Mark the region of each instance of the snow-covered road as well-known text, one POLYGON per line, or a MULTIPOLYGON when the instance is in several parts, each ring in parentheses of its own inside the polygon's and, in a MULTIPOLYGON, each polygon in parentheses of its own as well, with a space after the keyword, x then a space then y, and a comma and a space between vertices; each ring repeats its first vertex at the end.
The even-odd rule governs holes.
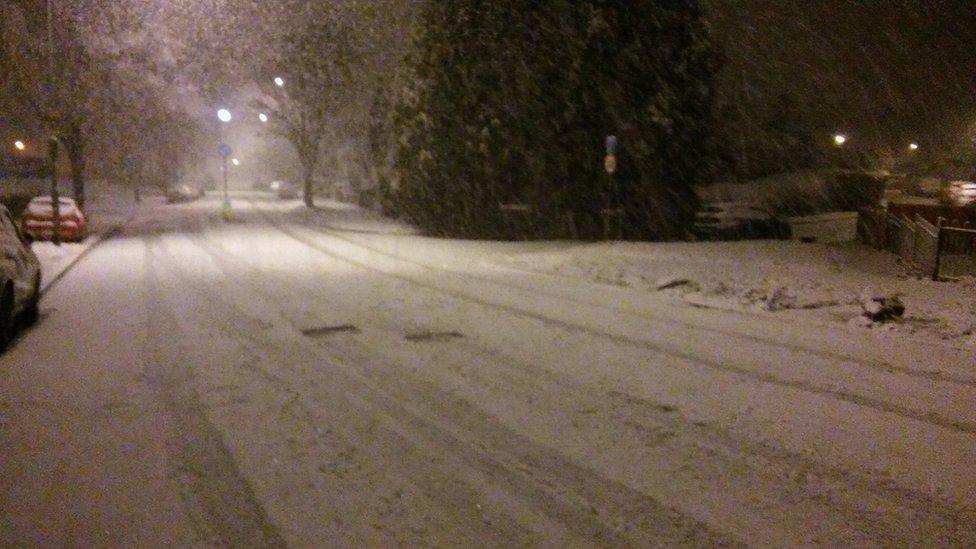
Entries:
POLYGON ((976 545, 976 366, 971 351, 913 339, 871 338, 850 329, 698 307, 647 292, 521 270, 492 258, 538 245, 432 240, 354 209, 307 212, 257 196, 240 196, 234 224, 221 222, 214 199, 177 207, 147 207, 118 235, 95 248, 44 298, 42 319, 0 361, 0 545, 240 546, 453 546, 976 545))

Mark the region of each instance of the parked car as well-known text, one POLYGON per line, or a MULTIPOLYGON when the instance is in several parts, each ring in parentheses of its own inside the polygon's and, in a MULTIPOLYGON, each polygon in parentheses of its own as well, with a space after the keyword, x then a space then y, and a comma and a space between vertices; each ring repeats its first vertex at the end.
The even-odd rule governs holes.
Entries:
POLYGON ((947 200, 950 204, 956 206, 965 206, 976 203, 976 182, 964 181, 951 181, 945 189, 947 200))
POLYGON ((761 208, 749 203, 740 201, 717 201, 704 204, 701 210, 697 212, 692 230, 697 238, 708 239, 767 238, 785 238, 789 236, 789 228, 788 224, 780 220, 761 208))
POLYGON ((14 335, 21 319, 27 325, 37 320, 40 295, 41 271, 40 262, 30 247, 30 236, 21 232, 13 221, 7 208, 0 205, 0 350, 4 349, 14 335))
POLYGON ((181 184, 170 187, 166 192, 166 199, 167 203, 178 203, 194 201, 204 196, 204 192, 202 189, 186 184, 181 184))
POLYGON ((270 187, 279 199, 296 199, 299 195, 298 188, 290 183, 283 181, 276 181, 271 182, 270 187))
MULTIPOLYGON (((33 199, 29 202, 22 216, 22 231, 35 240, 52 240, 54 233, 54 223, 53 202, 51 196, 40 196, 33 199)), ((59 231, 61 240, 66 241, 82 241, 87 235, 87 220, 84 214, 73 199, 61 197, 59 201, 60 227, 59 231)))

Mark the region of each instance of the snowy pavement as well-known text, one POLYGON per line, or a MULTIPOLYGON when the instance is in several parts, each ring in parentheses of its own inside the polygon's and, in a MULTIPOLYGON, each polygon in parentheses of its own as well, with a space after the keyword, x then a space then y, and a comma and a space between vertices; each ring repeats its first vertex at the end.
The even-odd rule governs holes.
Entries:
MULTIPOLYGON (((702 262, 703 244, 490 243, 424 239, 400 224, 331 203, 314 212, 251 194, 235 198, 235 223, 223 223, 216 199, 180 206, 149 205, 116 237, 95 248, 44 298, 41 322, 0 359, 0 545, 456 546, 975 545, 976 532, 976 367, 971 347, 957 337, 947 342, 930 334, 854 329, 842 317, 844 304, 773 311, 744 302, 737 289, 733 305, 710 302, 713 280, 746 289, 765 277, 849 288, 909 279, 883 277, 859 262, 857 274, 846 274, 850 251, 803 247, 798 265, 760 262, 797 253, 781 243, 723 245, 702 262), (652 289, 664 277, 694 278, 702 296, 652 289)), ((910 313, 923 306, 906 292, 910 313)))
POLYGON ((94 184, 89 186, 89 194, 86 214, 88 221, 88 236, 82 242, 65 242, 58 246, 49 241, 34 242, 31 246, 42 265, 42 290, 46 291, 51 285, 57 281, 93 247, 118 230, 142 208, 151 207, 154 202, 158 202, 159 198, 150 198, 144 204, 136 205, 131 198, 118 194, 117 190, 104 185, 94 184))

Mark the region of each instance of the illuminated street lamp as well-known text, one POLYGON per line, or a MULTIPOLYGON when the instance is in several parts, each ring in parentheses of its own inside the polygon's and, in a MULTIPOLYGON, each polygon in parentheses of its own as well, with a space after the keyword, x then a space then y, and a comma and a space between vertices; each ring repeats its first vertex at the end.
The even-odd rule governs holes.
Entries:
POLYGON ((259 113, 258 117, 261 122, 263 123, 267 123, 269 118, 268 117, 265 113, 259 113))
POLYGON ((917 151, 919 149, 919 145, 917 143, 913 142, 909 144, 909 150, 913 151, 917 151))
POLYGON ((18 140, 13 143, 15 149, 19 151, 23 151, 27 148, 24 142, 20 140, 18 140))
MULTIPOLYGON (((228 179, 227 158, 231 152, 230 147, 222 142, 219 148, 222 159, 223 192, 224 196, 223 207, 223 216, 226 221, 230 221, 231 217, 231 205, 228 188, 228 179)), ((217 111, 217 118, 225 125, 232 120, 232 114, 227 108, 222 108, 217 111)))
POLYGON ((848 139, 846 135, 842 134, 835 134, 833 138, 834 142, 836 146, 842 146, 846 143, 848 139))
POLYGON ((283 87, 285 82, 283 78, 279 77, 275 77, 274 80, 275 85, 279 87, 283 87))
POLYGON ((231 162, 234 166, 239 166, 240 164, 240 160, 237 158, 233 158, 232 157, 231 162))

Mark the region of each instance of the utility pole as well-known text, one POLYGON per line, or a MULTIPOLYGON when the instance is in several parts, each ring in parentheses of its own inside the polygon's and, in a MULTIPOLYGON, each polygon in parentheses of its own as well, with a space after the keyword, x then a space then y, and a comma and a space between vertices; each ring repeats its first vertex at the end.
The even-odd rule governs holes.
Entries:
POLYGON ((58 138, 51 136, 48 141, 49 159, 48 168, 50 172, 52 211, 52 220, 53 226, 52 241, 56 246, 60 246, 61 242, 61 236, 60 231, 61 227, 60 208, 59 206, 60 200, 58 184, 57 163, 58 153, 58 138))
POLYGON ((54 54, 53 13, 51 0, 46 0, 47 49, 48 65, 47 69, 48 107, 51 111, 50 122, 50 136, 48 141, 49 165, 50 174, 53 227, 52 241, 56 246, 60 246, 61 242, 60 227, 61 223, 60 210, 60 199, 58 185, 57 160, 58 154, 58 140, 53 106, 54 100, 55 73, 54 64, 54 54))

